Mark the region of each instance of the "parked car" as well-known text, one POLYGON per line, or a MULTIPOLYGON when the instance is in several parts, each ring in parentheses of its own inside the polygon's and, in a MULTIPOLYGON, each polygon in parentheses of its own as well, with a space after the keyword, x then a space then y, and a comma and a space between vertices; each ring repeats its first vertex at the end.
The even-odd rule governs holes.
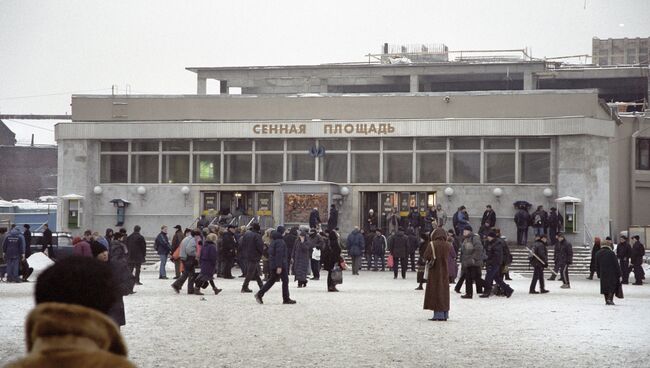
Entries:
MULTIPOLYGON (((72 242, 72 237, 70 233, 60 232, 52 232, 52 251, 49 255, 50 259, 59 260, 71 256, 74 248, 72 242)), ((32 253, 41 252, 43 244, 43 234, 40 232, 32 233, 31 249, 32 253)))

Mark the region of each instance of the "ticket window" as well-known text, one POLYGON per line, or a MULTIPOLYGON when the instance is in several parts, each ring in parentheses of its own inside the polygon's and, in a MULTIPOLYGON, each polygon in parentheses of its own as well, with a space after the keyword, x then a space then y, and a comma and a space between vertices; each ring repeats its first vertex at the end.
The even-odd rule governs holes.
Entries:
POLYGON ((569 233, 576 233, 578 224, 578 208, 577 203, 573 202, 565 202, 564 205, 564 232, 569 233))

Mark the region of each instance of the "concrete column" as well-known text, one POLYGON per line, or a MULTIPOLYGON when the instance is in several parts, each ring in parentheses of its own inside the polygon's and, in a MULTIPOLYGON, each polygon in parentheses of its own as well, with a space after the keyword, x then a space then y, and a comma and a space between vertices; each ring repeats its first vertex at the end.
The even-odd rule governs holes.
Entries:
POLYGON ((226 80, 220 80, 220 94, 229 94, 228 83, 226 80))
POLYGON ((324 78, 321 78, 320 81, 320 93, 328 93, 328 79, 324 78))
POLYGON ((206 84, 206 78, 199 75, 197 75, 197 95, 206 95, 207 91, 206 84))
POLYGON ((410 92, 419 92, 419 76, 417 75, 410 75, 410 92))
POLYGON ((531 72, 524 72, 523 79, 524 90, 535 90, 537 87, 537 79, 535 75, 531 72))

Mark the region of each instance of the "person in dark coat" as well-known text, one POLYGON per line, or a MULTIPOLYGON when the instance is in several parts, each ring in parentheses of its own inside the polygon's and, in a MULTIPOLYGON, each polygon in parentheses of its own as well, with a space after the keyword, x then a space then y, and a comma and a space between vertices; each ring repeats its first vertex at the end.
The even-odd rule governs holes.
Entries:
POLYGON ((328 271, 327 284, 329 292, 338 292, 338 290, 332 279, 331 275, 332 271, 337 264, 339 264, 341 252, 341 248, 339 244, 338 237, 334 231, 329 231, 328 238, 326 243, 321 254, 321 261, 323 265, 323 269, 328 271))
POLYGON ((570 284, 568 270, 573 261, 573 250, 572 245, 565 237, 561 232, 557 234, 559 247, 558 251, 557 262, 559 270, 563 284, 560 288, 570 288, 570 284))
POLYGON ((479 234, 483 239, 487 234, 494 229, 496 222, 496 215, 490 204, 488 204, 484 213, 481 220, 481 225, 479 230, 479 234))
MULTIPOLYGON (((174 279, 178 279, 180 276, 180 267, 181 263, 180 258, 173 259, 173 255, 179 247, 181 242, 185 236, 180 225, 176 225, 174 228, 176 230, 172 239, 171 246, 171 253, 172 257, 171 258, 174 264, 175 271, 175 275, 174 279)), ((188 228, 186 232, 190 231, 188 228)))
POLYGON ((32 234, 30 230, 31 226, 29 224, 25 224, 24 226, 24 230, 23 235, 25 242, 26 245, 25 250, 25 258, 29 258, 31 256, 32 234))
POLYGON ((94 257, 105 262, 107 261, 112 273, 112 281, 118 293, 116 302, 109 309, 108 314, 118 326, 124 326, 126 322, 123 297, 129 295, 132 291, 135 280, 128 267, 126 251, 126 248, 122 241, 121 233, 118 240, 116 236, 110 243, 110 252, 97 243, 92 243, 91 248, 94 257))
POLYGON ((419 285, 414 290, 423 290, 423 284, 428 281, 424 278, 426 262, 424 256, 425 251, 429 245, 429 240, 432 232, 428 234, 422 232, 419 242, 418 255, 419 253, 418 263, 418 267, 416 276, 416 280, 419 285))
POLYGON ((424 225, 424 232, 427 234, 431 234, 433 230, 437 227, 437 212, 434 206, 432 204, 427 210, 425 215, 423 219, 424 225))
POLYGON ((547 222, 548 224, 548 230, 549 240, 551 245, 555 245, 557 242, 557 232, 561 231, 564 223, 562 215, 558 213, 556 207, 551 207, 547 222))
POLYGON ((347 240, 347 247, 348 253, 352 259, 352 274, 357 276, 361 266, 361 258, 363 254, 365 247, 365 240, 358 227, 355 227, 353 231, 348 235, 347 240))
POLYGON ((419 233, 420 231, 422 219, 420 212, 417 208, 412 208, 409 214, 409 219, 408 217, 409 222, 408 227, 413 229, 416 233, 419 233))
POLYGON ((217 248, 216 243, 218 238, 216 234, 210 232, 207 236, 200 253, 200 272, 195 281, 195 295, 204 295, 200 290, 205 287, 208 282, 217 296, 222 290, 217 287, 214 282, 214 274, 216 273, 217 259, 217 248))
POLYGON ((596 255, 596 273, 600 280, 600 293, 604 295, 606 305, 614 305, 613 298, 618 288, 621 288, 621 278, 622 274, 619 262, 617 262, 617 257, 612 248, 611 243, 606 240, 596 255))
POLYGON ((159 279, 167 279, 166 272, 166 263, 169 256, 171 252, 171 246, 168 239, 167 235, 168 227, 164 225, 161 227, 161 231, 156 238, 154 242, 154 248, 159 256, 160 261, 159 274, 159 279))
POLYGON ((631 251, 631 262, 634 273, 635 281, 634 285, 642 285, 645 274, 642 266, 643 262, 643 258, 645 254, 645 249, 644 245, 640 241, 640 236, 636 235, 632 237, 634 244, 631 251))
POLYGON ((293 249, 294 255, 294 268, 295 280, 298 281, 298 288, 307 287, 307 276, 311 263, 311 253, 314 247, 313 243, 309 237, 306 231, 301 231, 293 249))
POLYGON ((589 280, 593 280, 593 276, 596 271, 596 256, 597 252, 601 249, 601 240, 599 237, 595 237, 591 252, 591 257, 589 270, 590 272, 589 276, 586 278, 589 280))
POLYGON ((141 228, 138 224, 134 228, 134 232, 128 236, 126 240, 126 244, 128 249, 129 263, 129 267, 132 273, 135 269, 135 277, 137 285, 143 285, 140 281, 140 277, 141 265, 145 262, 146 250, 146 242, 143 236, 140 234, 141 228))
POLYGON ((316 228, 320 225, 321 221, 320 216, 318 209, 319 208, 313 208, 310 214, 309 219, 309 224, 310 228, 316 228))
POLYGON ((463 205, 458 208, 458 210, 453 216, 452 220, 454 228, 456 231, 456 235, 461 236, 463 235, 463 231, 468 227, 470 227, 469 216, 466 207, 463 205))
POLYGON ((287 246, 287 250, 289 270, 289 274, 294 274, 294 267, 292 264, 292 259, 294 255, 294 248, 296 244, 298 237, 298 227, 292 227, 286 235, 284 235, 284 241, 287 246))
POLYGON ((321 253, 324 246, 325 242, 322 236, 314 229, 310 229, 309 233, 308 235, 313 246, 311 254, 311 270, 313 275, 311 280, 320 280, 321 258, 321 253))
POLYGON ((498 238, 494 231, 490 231, 487 235, 487 240, 486 244, 487 248, 486 273, 484 292, 480 297, 486 298, 492 295, 492 285, 495 281, 499 287, 505 294, 509 298, 512 294, 515 291, 499 277, 504 261, 504 243, 502 239, 498 238))
POLYGON ((332 204, 330 208, 328 220, 328 224, 327 226, 328 230, 334 230, 338 228, 338 214, 339 216, 338 210, 334 204, 332 204))
POLYGON ((43 252, 47 251, 48 256, 49 258, 54 260, 55 259, 54 248, 52 247, 53 241, 53 234, 51 230, 49 228, 48 224, 43 224, 44 227, 42 239, 42 246, 41 251, 43 252))
POLYGON ((375 235, 372 241, 372 261, 373 271, 378 271, 378 266, 381 261, 381 271, 385 271, 385 253, 387 246, 387 239, 382 233, 381 229, 378 228, 374 230, 375 235))
MULTIPOLYGON (((473 233, 472 227, 468 226, 463 231, 463 235, 464 239, 461 248, 461 265, 463 270, 463 274, 465 278, 465 285, 466 293, 460 297, 466 299, 471 299, 473 296, 473 284, 476 284, 477 293, 482 293, 484 282, 481 278, 481 268, 483 265, 483 258, 484 250, 479 236, 473 233)), ((460 288, 462 277, 456 288, 460 288)))
MULTIPOLYGON (((407 250, 408 254, 407 265, 408 267, 408 259, 410 259, 411 266, 411 270, 416 273, 415 260, 415 253, 419 247, 419 239, 415 232, 413 228, 409 228, 406 233, 407 237, 407 250)), ((427 233, 430 234, 431 232, 427 233)))
POLYGON ((621 235, 619 244, 616 248, 616 255, 619 260, 622 277, 622 284, 628 284, 629 280, 629 267, 631 255, 631 247, 628 241, 627 236, 621 235))
POLYGON ((390 253, 393 257, 394 265, 393 264, 394 279, 398 277, 399 266, 401 262, 401 270, 402 278, 405 279, 406 277, 406 262, 408 250, 408 237, 404 233, 402 228, 400 228, 397 233, 390 237, 388 241, 388 249, 390 253))
POLYGON ((529 292, 531 294, 548 293, 549 291, 544 288, 544 279, 543 270, 548 266, 547 239, 546 234, 542 234, 534 243, 531 257, 529 257, 530 263, 534 268, 533 278, 532 279, 529 292), (540 285, 540 293, 535 290, 538 280, 540 285))
POLYGON ((232 275, 232 268, 234 264, 235 253, 237 248, 237 243, 234 234, 237 228, 235 225, 231 224, 227 226, 227 230, 223 235, 221 241, 221 251, 220 255, 223 263, 223 278, 228 279, 232 279, 236 278, 232 275))
POLYGON ((447 261, 451 247, 447 240, 446 232, 442 228, 438 228, 432 233, 430 241, 425 249, 424 256, 429 268, 424 301, 424 309, 434 311, 433 317, 429 320, 436 321, 446 321, 449 316, 450 305, 449 282, 449 274, 447 261))
POLYGON ((260 231, 260 227, 258 223, 254 223, 251 228, 243 235, 241 243, 241 249, 240 251, 242 259, 245 259, 247 263, 246 269, 247 273, 241 291, 243 293, 249 293, 253 291, 248 288, 250 280, 255 280, 261 290, 263 284, 261 280, 259 265, 264 249, 264 245, 260 231))
POLYGON ((283 304, 296 304, 295 300, 290 299, 288 280, 288 276, 287 249, 286 244, 283 239, 283 235, 285 231, 284 226, 278 226, 277 230, 273 231, 271 235, 272 240, 268 250, 269 254, 270 278, 263 286, 258 293, 255 294, 255 299, 259 304, 263 304, 263 298, 265 294, 277 281, 282 280, 282 290, 283 304))
POLYGON ((22 278, 20 276, 20 263, 25 260, 25 250, 26 246, 24 238, 19 229, 14 227, 8 233, 5 237, 2 245, 5 263, 7 263, 6 274, 7 272, 7 282, 13 282, 17 283, 22 282, 22 278))
POLYGON ((515 223, 517 228, 517 245, 526 245, 528 237, 528 229, 531 223, 531 217, 527 210, 525 206, 521 205, 519 209, 514 218, 515 223))
POLYGON ((377 225, 377 218, 375 213, 373 209, 370 209, 368 212, 366 221, 365 226, 365 230, 369 232, 373 232, 378 228, 377 225))
POLYGON ((532 224, 536 236, 540 236, 545 233, 545 230, 548 226, 548 216, 547 212, 543 208, 541 205, 537 207, 537 209, 532 215, 532 224))

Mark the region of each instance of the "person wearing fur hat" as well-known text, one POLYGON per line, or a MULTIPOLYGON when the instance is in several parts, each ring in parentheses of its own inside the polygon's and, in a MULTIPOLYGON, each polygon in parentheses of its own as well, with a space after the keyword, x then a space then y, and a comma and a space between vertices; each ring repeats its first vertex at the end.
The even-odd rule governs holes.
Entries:
POLYGON ((532 251, 531 257, 529 257, 530 263, 534 268, 533 278, 532 279, 529 292, 531 294, 547 293, 550 292, 544 288, 544 277, 543 272, 544 268, 548 267, 547 237, 547 234, 541 234, 538 239, 535 240, 532 251), (538 280, 540 285, 540 293, 535 290, 538 280))
POLYGON ((617 261, 617 257, 612 248, 611 238, 607 237, 606 241, 601 245, 601 249, 596 253, 596 273, 600 280, 600 293, 604 295, 606 305, 614 305, 613 298, 617 290, 622 287, 621 284, 621 278, 622 274, 619 262, 617 261))
POLYGON ((72 256, 57 262, 41 273, 36 282, 35 293, 36 306, 29 314, 25 325, 27 356, 5 366, 11 368, 34 367, 117 367, 135 367, 127 358, 127 348, 117 326, 107 315, 118 294, 112 279, 111 270, 107 264, 90 257, 72 256))

